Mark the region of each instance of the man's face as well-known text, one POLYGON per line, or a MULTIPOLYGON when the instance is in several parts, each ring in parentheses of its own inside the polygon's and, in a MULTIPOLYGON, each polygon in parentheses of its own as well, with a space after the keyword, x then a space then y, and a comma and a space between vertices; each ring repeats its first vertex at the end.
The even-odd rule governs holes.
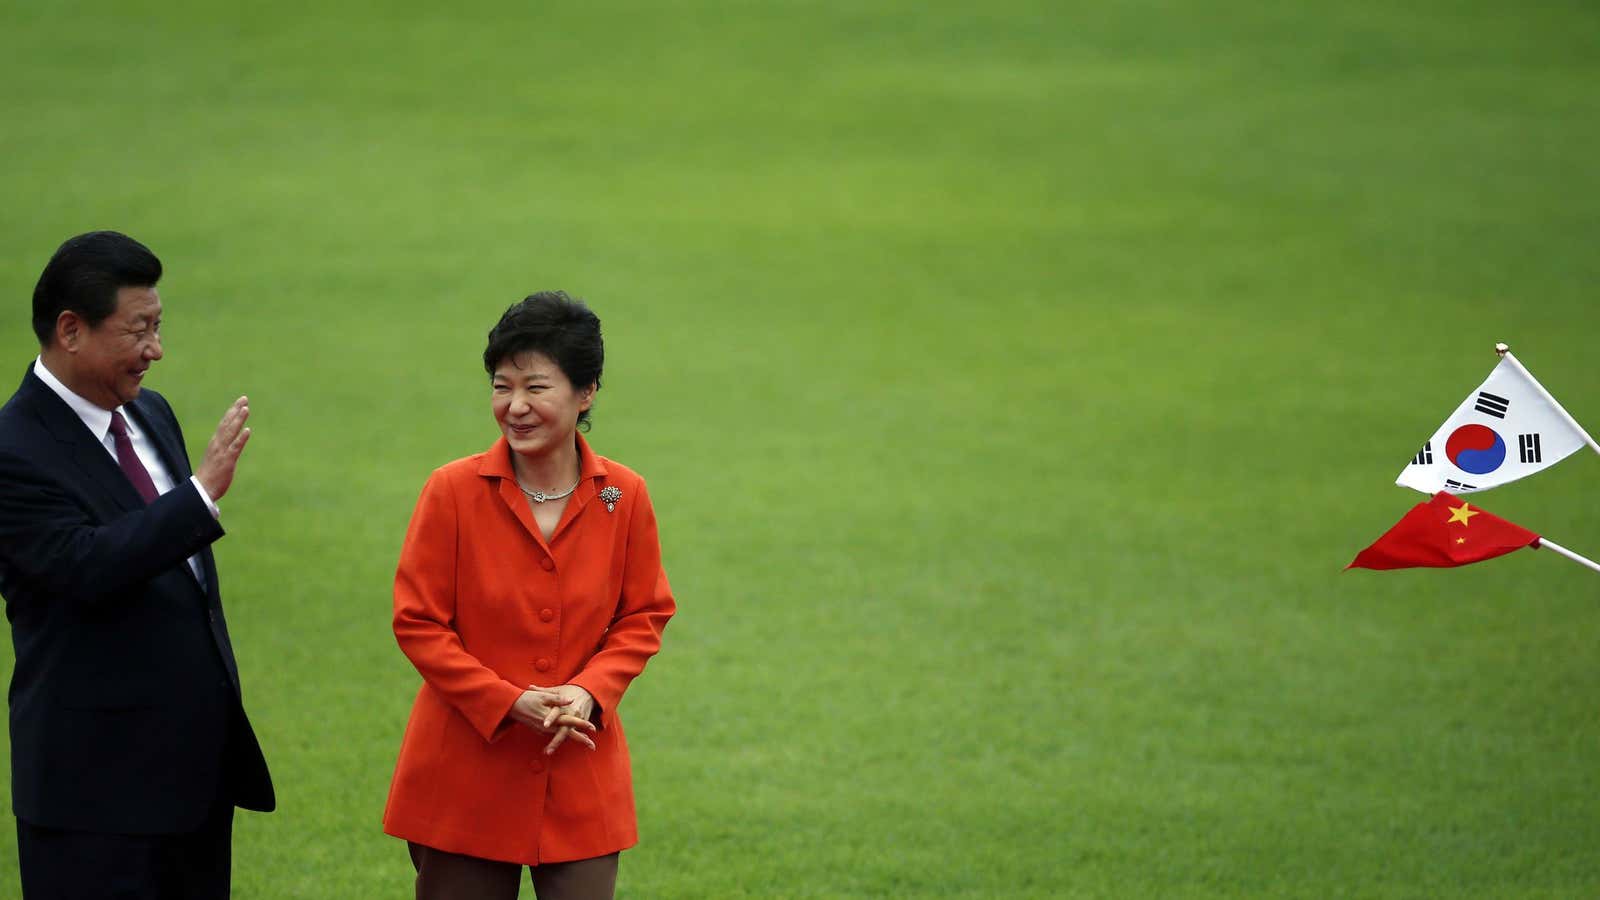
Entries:
POLYGON ((103 408, 111 410, 133 400, 139 393, 143 378, 152 363, 164 356, 159 335, 162 308, 156 288, 123 286, 117 292, 117 307, 111 315, 92 328, 72 313, 62 314, 76 321, 62 321, 58 326, 58 341, 64 343, 70 359, 71 373, 63 381, 76 393, 103 408))

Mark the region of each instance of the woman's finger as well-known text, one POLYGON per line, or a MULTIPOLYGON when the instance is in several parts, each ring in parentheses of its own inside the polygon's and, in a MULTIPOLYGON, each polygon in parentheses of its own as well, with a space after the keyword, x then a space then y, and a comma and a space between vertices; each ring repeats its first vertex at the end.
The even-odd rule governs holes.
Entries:
POLYGON ((561 723, 571 726, 577 731, 584 731, 592 733, 596 731, 596 726, 586 718, 571 714, 563 714, 561 723))
POLYGON ((553 723, 559 727, 570 728, 574 730, 575 734, 583 731, 594 732, 596 727, 592 723, 585 719, 571 714, 564 713, 553 723))
POLYGON ((556 732, 555 737, 548 743, 544 752, 547 755, 553 754, 559 745, 566 739, 567 735, 572 733, 570 728, 563 727, 556 732))

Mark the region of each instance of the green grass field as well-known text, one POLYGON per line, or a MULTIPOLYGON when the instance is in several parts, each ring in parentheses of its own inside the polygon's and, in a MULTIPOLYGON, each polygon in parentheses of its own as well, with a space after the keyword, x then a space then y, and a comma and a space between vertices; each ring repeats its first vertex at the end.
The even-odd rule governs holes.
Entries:
MULTIPOLYGON (((1493 366, 1492 342, 1504 339, 1578 419, 1599 430, 1600 14, 1592 4, 1173 2, 781 2, 380 4, 327 0, 226 10, 216 4, 74 2, 0 5, 0 295, 5 394, 33 357, 27 300, 45 259, 68 234, 110 226, 138 236, 164 258, 167 356, 150 377, 182 415, 195 454, 230 399, 249 393, 255 429, 216 550, 248 704, 278 781, 280 811, 237 818, 235 880, 238 898, 408 897, 411 867, 378 822, 417 677, 389 634, 390 578, 413 501, 429 470, 494 440, 480 349, 501 309, 534 289, 566 288, 604 317, 610 357, 590 442, 649 478, 681 613, 626 703, 643 842, 622 857, 621 897, 1591 897, 1600 895, 1600 577, 1542 551, 1449 571, 1339 572, 1421 496, 1390 484, 1415 449, 1493 366)), ((1600 554, 1600 461, 1586 451, 1554 470, 1478 497, 1490 510, 1586 554, 1600 554)), ((0 897, 16 890, 14 833, 0 826, 0 897)))

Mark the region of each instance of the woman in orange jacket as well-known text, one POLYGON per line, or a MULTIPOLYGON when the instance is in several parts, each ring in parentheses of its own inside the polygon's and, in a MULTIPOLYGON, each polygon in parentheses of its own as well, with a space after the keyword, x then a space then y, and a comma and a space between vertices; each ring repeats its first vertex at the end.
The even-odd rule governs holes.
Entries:
POLYGON ((617 707, 626 688, 660 647, 661 633, 676 608, 661 563, 655 516, 641 476, 591 451, 583 436, 604 363, 599 320, 585 305, 561 292, 543 292, 510 307, 490 333, 483 361, 492 381, 492 410, 503 434, 488 450, 435 469, 422 491, 403 546, 395 582, 393 627, 399 645, 424 679, 405 732, 384 818, 384 831, 409 842, 419 897, 515 898, 525 864, 540 898, 612 897, 619 851, 638 842, 628 752, 617 707))

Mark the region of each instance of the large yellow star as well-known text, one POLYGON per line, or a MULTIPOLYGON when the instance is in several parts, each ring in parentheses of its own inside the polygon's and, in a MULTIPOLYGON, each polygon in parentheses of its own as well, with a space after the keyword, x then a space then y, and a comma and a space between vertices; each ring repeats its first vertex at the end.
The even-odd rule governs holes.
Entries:
POLYGON ((1451 517, 1446 524, 1460 522, 1465 527, 1470 525, 1469 519, 1473 516, 1480 514, 1480 511, 1472 510, 1469 505, 1464 502, 1462 506, 1458 508, 1449 508, 1451 513, 1451 517))

